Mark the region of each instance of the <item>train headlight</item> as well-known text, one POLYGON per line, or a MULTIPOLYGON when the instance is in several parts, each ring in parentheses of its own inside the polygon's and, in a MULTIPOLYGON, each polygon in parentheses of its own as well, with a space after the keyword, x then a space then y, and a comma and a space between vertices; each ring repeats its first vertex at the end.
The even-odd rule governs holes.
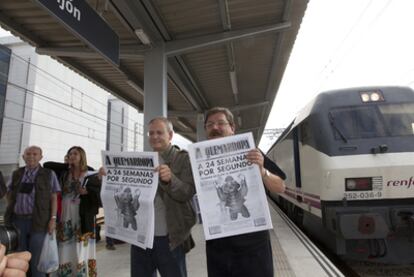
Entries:
POLYGON ((379 101, 380 99, 380 95, 377 93, 375 92, 371 94, 370 97, 371 101, 379 101))
POLYGON ((348 191, 367 191, 372 190, 372 178, 370 177, 364 177, 362 178, 346 178, 345 181, 345 190, 348 191))
POLYGON ((375 90, 377 91, 366 91, 360 92, 360 95, 362 102, 366 103, 367 102, 373 102, 384 101, 384 97, 381 91, 379 90, 375 90))
POLYGON ((361 98, 363 102, 368 102, 370 99, 370 95, 367 93, 361 93, 361 98))

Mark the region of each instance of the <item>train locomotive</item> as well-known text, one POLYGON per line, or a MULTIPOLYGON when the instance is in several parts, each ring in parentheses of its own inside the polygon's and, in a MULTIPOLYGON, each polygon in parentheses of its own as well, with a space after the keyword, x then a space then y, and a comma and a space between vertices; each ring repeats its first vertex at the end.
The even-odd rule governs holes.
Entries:
POLYGON ((269 150, 268 156, 278 164, 287 174, 285 193, 271 196, 286 212, 290 218, 339 256, 347 259, 395 264, 414 263, 414 90, 403 87, 365 87, 338 90, 321 93, 302 110, 269 150))

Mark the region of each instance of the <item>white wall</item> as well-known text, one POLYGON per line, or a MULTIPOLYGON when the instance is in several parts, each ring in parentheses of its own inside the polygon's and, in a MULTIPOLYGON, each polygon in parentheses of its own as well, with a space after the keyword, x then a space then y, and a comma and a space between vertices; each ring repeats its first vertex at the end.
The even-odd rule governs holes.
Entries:
POLYGON ((128 110, 128 119, 127 123, 128 129, 127 149, 124 151, 143 151, 144 139, 146 139, 146 135, 143 134, 144 130, 143 129, 143 113, 139 113, 139 111, 138 110, 131 107, 129 107, 128 110))
MULTIPOLYGON (((9 83, 6 94, 5 116, 0 144, 0 169, 24 164, 21 158, 21 152, 29 145, 39 145, 43 150, 43 161, 62 161, 67 149, 77 144, 86 150, 89 166, 97 167, 101 166, 101 150, 106 150, 108 99, 110 95, 104 90, 95 85, 73 71, 47 56, 40 56, 35 53, 34 48, 13 37, 0 38, 0 43, 11 49, 12 53, 9 75, 9 83)), ((135 122, 142 126, 142 116, 133 108, 118 100, 121 106, 125 107, 124 130, 124 151, 142 150, 142 129, 137 136, 134 132, 135 122)))
POLYGON ((47 56, 39 56, 39 61, 37 66, 43 70, 37 70, 36 79, 35 91, 39 93, 39 97, 36 97, 33 106, 32 115, 32 122, 37 123, 32 125, 32 135, 29 144, 33 144, 40 145, 44 150, 44 161, 49 160, 62 161, 67 149, 74 145, 78 145, 86 150, 89 165, 96 167, 101 164, 100 151, 105 149, 106 135, 107 105, 108 93, 87 80, 73 71, 69 69, 47 56))
POLYGON ((142 125, 143 121, 143 115, 133 108, 118 99, 109 99, 110 104, 111 102, 108 120, 110 120, 110 125, 108 137, 109 137, 109 150, 114 151, 143 151, 143 129, 142 125))
POLYGON ((15 166, 19 163, 21 149, 28 143, 30 135, 31 125, 25 122, 31 122, 31 112, 24 107, 31 107, 33 103, 33 94, 27 92, 27 90, 33 90, 35 79, 34 73, 30 71, 29 61, 36 63, 37 60, 33 49, 18 41, 9 38, 0 40, 3 45, 5 42, 7 47, 12 48, 14 53, 20 57, 11 56, 5 106, 1 140, 0 147, 0 163, 15 166))

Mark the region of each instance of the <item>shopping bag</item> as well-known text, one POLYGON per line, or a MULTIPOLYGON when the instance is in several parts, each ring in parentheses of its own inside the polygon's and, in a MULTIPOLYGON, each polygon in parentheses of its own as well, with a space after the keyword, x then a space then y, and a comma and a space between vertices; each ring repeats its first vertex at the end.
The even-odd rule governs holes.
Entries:
POLYGON ((57 245, 56 234, 54 230, 52 234, 47 233, 45 237, 38 264, 37 267, 38 271, 46 273, 51 273, 57 270, 59 266, 58 250, 57 245))

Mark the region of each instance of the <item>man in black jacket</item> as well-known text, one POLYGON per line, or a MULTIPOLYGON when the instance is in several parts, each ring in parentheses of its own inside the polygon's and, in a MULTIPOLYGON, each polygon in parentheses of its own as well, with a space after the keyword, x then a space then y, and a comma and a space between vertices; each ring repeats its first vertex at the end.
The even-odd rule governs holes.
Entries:
MULTIPOLYGON (((207 267, 209 277, 233 277, 238 276, 253 277, 257 276, 264 277, 274 277, 273 268, 272 250, 268 231, 260 231, 251 233, 210 240, 206 241, 207 267)), ((246 156, 249 161, 258 165, 261 173, 264 186, 270 191, 276 193, 281 193, 285 190, 284 180, 286 176, 281 169, 261 152, 259 149, 252 149, 246 156)), ((217 107, 207 111, 205 119, 205 128, 208 139, 230 136, 235 134, 235 123, 232 113, 226 108, 217 107)))

